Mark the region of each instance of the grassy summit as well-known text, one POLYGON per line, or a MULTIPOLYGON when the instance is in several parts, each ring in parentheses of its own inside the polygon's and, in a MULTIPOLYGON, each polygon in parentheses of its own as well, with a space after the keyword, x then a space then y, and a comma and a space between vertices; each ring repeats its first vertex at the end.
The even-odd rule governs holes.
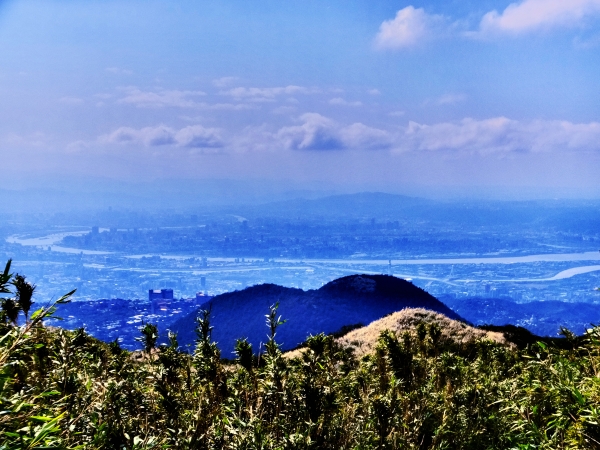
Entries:
POLYGON ((453 345, 465 348, 473 345, 479 341, 488 340, 492 342, 509 345, 510 343, 501 332, 486 331, 470 326, 461 321, 453 320, 442 314, 420 308, 412 308, 399 311, 373 322, 366 327, 351 331, 337 340, 343 347, 353 347, 355 356, 361 356, 372 353, 376 349, 382 332, 390 331, 396 336, 400 336, 405 332, 409 332, 413 338, 418 338, 419 330, 425 326, 424 330, 431 329, 439 330, 438 345, 447 346, 453 345))

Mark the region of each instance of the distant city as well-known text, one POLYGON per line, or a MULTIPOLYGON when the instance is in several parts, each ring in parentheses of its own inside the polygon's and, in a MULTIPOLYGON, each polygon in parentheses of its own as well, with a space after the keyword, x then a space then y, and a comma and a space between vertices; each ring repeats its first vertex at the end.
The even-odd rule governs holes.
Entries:
MULTIPOLYGON (((132 301, 139 310, 125 308, 121 321, 137 323, 160 316, 166 319, 196 308, 211 296, 264 283, 315 290, 335 278, 354 273, 388 274, 407 279, 434 295, 455 298, 506 298, 516 302, 551 301, 598 303, 600 295, 594 288, 600 285, 600 230, 597 205, 570 206, 535 203, 527 205, 494 203, 462 204, 411 203, 402 209, 408 200, 401 198, 390 204, 390 198, 373 196, 370 206, 365 206, 363 197, 354 208, 352 196, 345 196, 344 214, 335 211, 327 212, 327 199, 307 204, 257 207, 240 211, 216 211, 209 213, 172 215, 161 213, 135 216, 129 211, 111 211, 87 218, 99 222, 80 227, 81 217, 68 215, 20 222, 7 218, 1 232, 0 259, 14 259, 14 270, 23 273, 38 286, 37 303, 48 302, 76 287, 75 302, 97 302, 106 311, 107 300, 132 301)), ((93 326, 80 318, 71 318, 74 325, 93 326)))

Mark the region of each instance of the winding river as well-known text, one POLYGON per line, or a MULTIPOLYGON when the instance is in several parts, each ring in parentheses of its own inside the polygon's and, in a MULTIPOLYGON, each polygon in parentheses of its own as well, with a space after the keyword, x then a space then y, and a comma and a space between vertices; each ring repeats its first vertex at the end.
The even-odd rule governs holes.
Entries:
MULTIPOLYGON (((325 264, 330 265, 360 265, 385 266, 391 263, 393 266, 404 265, 438 265, 487 264, 507 264, 545 262, 561 262, 600 261, 600 252, 540 254, 523 256, 500 256, 460 258, 387 259, 275 259, 275 261, 288 264, 313 265, 325 264)), ((47 248, 54 252, 96 255, 103 255, 114 254, 114 252, 98 251, 58 246, 57 243, 67 236, 79 236, 87 234, 89 230, 56 233, 34 238, 17 235, 10 236, 5 240, 9 243, 47 248)), ((600 265, 585 265, 564 270, 551 277, 545 278, 502 279, 490 281, 507 282, 526 282, 553 281, 565 279, 578 275, 592 272, 600 271, 600 265)), ((161 257, 174 258, 188 258, 194 255, 161 255, 161 257)), ((232 262, 235 258, 208 258, 213 261, 225 261, 232 262)), ((132 258, 141 257, 141 255, 121 255, 132 258)), ((450 281, 433 278, 428 279, 446 282, 450 281)), ((454 280, 460 282, 468 282, 476 280, 454 280)))

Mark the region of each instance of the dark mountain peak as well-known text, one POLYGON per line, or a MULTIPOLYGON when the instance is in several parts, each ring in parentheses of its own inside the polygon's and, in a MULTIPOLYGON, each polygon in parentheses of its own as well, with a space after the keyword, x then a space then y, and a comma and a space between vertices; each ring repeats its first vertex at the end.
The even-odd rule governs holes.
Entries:
MULTIPOLYGON (((248 338, 257 350, 264 341, 267 331, 264 318, 270 305, 279 303, 279 314, 288 321, 276 332, 284 349, 289 349, 301 344, 310 334, 333 333, 348 325, 361 324, 365 325, 389 314, 409 307, 425 308, 445 315, 453 319, 460 319, 460 317, 434 297, 407 281, 387 275, 352 275, 335 280, 316 290, 307 291, 270 284, 264 284, 250 287, 243 290, 222 294, 215 297, 210 301, 213 330, 213 337, 227 358, 231 355, 236 338, 248 338)), ((181 344, 193 344, 195 335, 194 330, 196 314, 180 318, 173 326, 172 330, 178 332, 181 344)))
POLYGON ((325 292, 341 291, 348 292, 352 292, 360 294, 375 293, 377 290, 378 284, 375 276, 365 275, 351 275, 334 280, 326 284, 319 290, 325 292))
POLYGON ((212 305, 219 304, 225 304, 232 301, 237 301, 241 300, 245 301, 248 299, 271 299, 274 303, 279 298, 285 298, 291 295, 302 295, 306 293, 302 289, 290 288, 270 283, 262 283, 264 284, 255 285, 242 289, 218 295, 211 299, 208 304, 212 305))
POLYGON ((346 276, 335 280, 323 286, 319 291, 328 292, 336 292, 354 293, 358 295, 375 295, 384 296, 392 298, 409 298, 436 299, 425 291, 409 282, 403 279, 388 275, 373 275, 361 274, 346 276))
POLYGON ((290 288, 271 283, 264 283, 262 284, 256 285, 246 288, 241 291, 236 291, 224 294, 216 297, 231 295, 237 295, 241 292, 247 295, 257 295, 266 294, 271 295, 279 293, 286 293, 286 294, 290 291, 297 291, 302 292, 302 289, 290 288))

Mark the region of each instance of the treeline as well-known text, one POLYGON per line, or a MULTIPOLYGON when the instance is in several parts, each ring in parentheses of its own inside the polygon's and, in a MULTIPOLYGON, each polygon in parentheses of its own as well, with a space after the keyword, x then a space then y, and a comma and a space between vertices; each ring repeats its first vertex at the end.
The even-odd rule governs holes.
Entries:
MULTIPOLYGON (((117 342, 104 343, 87 335, 83 329, 72 331, 43 327, 43 320, 55 312, 53 306, 17 318, 3 314, 0 327, 0 449, 378 449, 477 449, 600 448, 600 327, 579 338, 567 332, 562 348, 540 342, 520 348, 482 340, 466 344, 443 338, 437 323, 422 323, 399 335, 386 331, 381 333, 375 351, 359 359, 329 335, 311 336, 294 357, 281 352, 276 340, 278 327, 285 326, 274 305, 266 315, 268 342, 258 353, 245 339, 237 342, 234 360, 224 360, 211 336, 210 311, 205 311, 198 317, 196 349, 191 355, 181 351, 173 334, 168 345, 156 347, 158 331, 153 324, 144 324, 140 337, 145 350, 133 353, 121 349, 117 342)), ((0 281, 0 287, 16 309, 20 309, 17 279, 6 269, 0 281)))

